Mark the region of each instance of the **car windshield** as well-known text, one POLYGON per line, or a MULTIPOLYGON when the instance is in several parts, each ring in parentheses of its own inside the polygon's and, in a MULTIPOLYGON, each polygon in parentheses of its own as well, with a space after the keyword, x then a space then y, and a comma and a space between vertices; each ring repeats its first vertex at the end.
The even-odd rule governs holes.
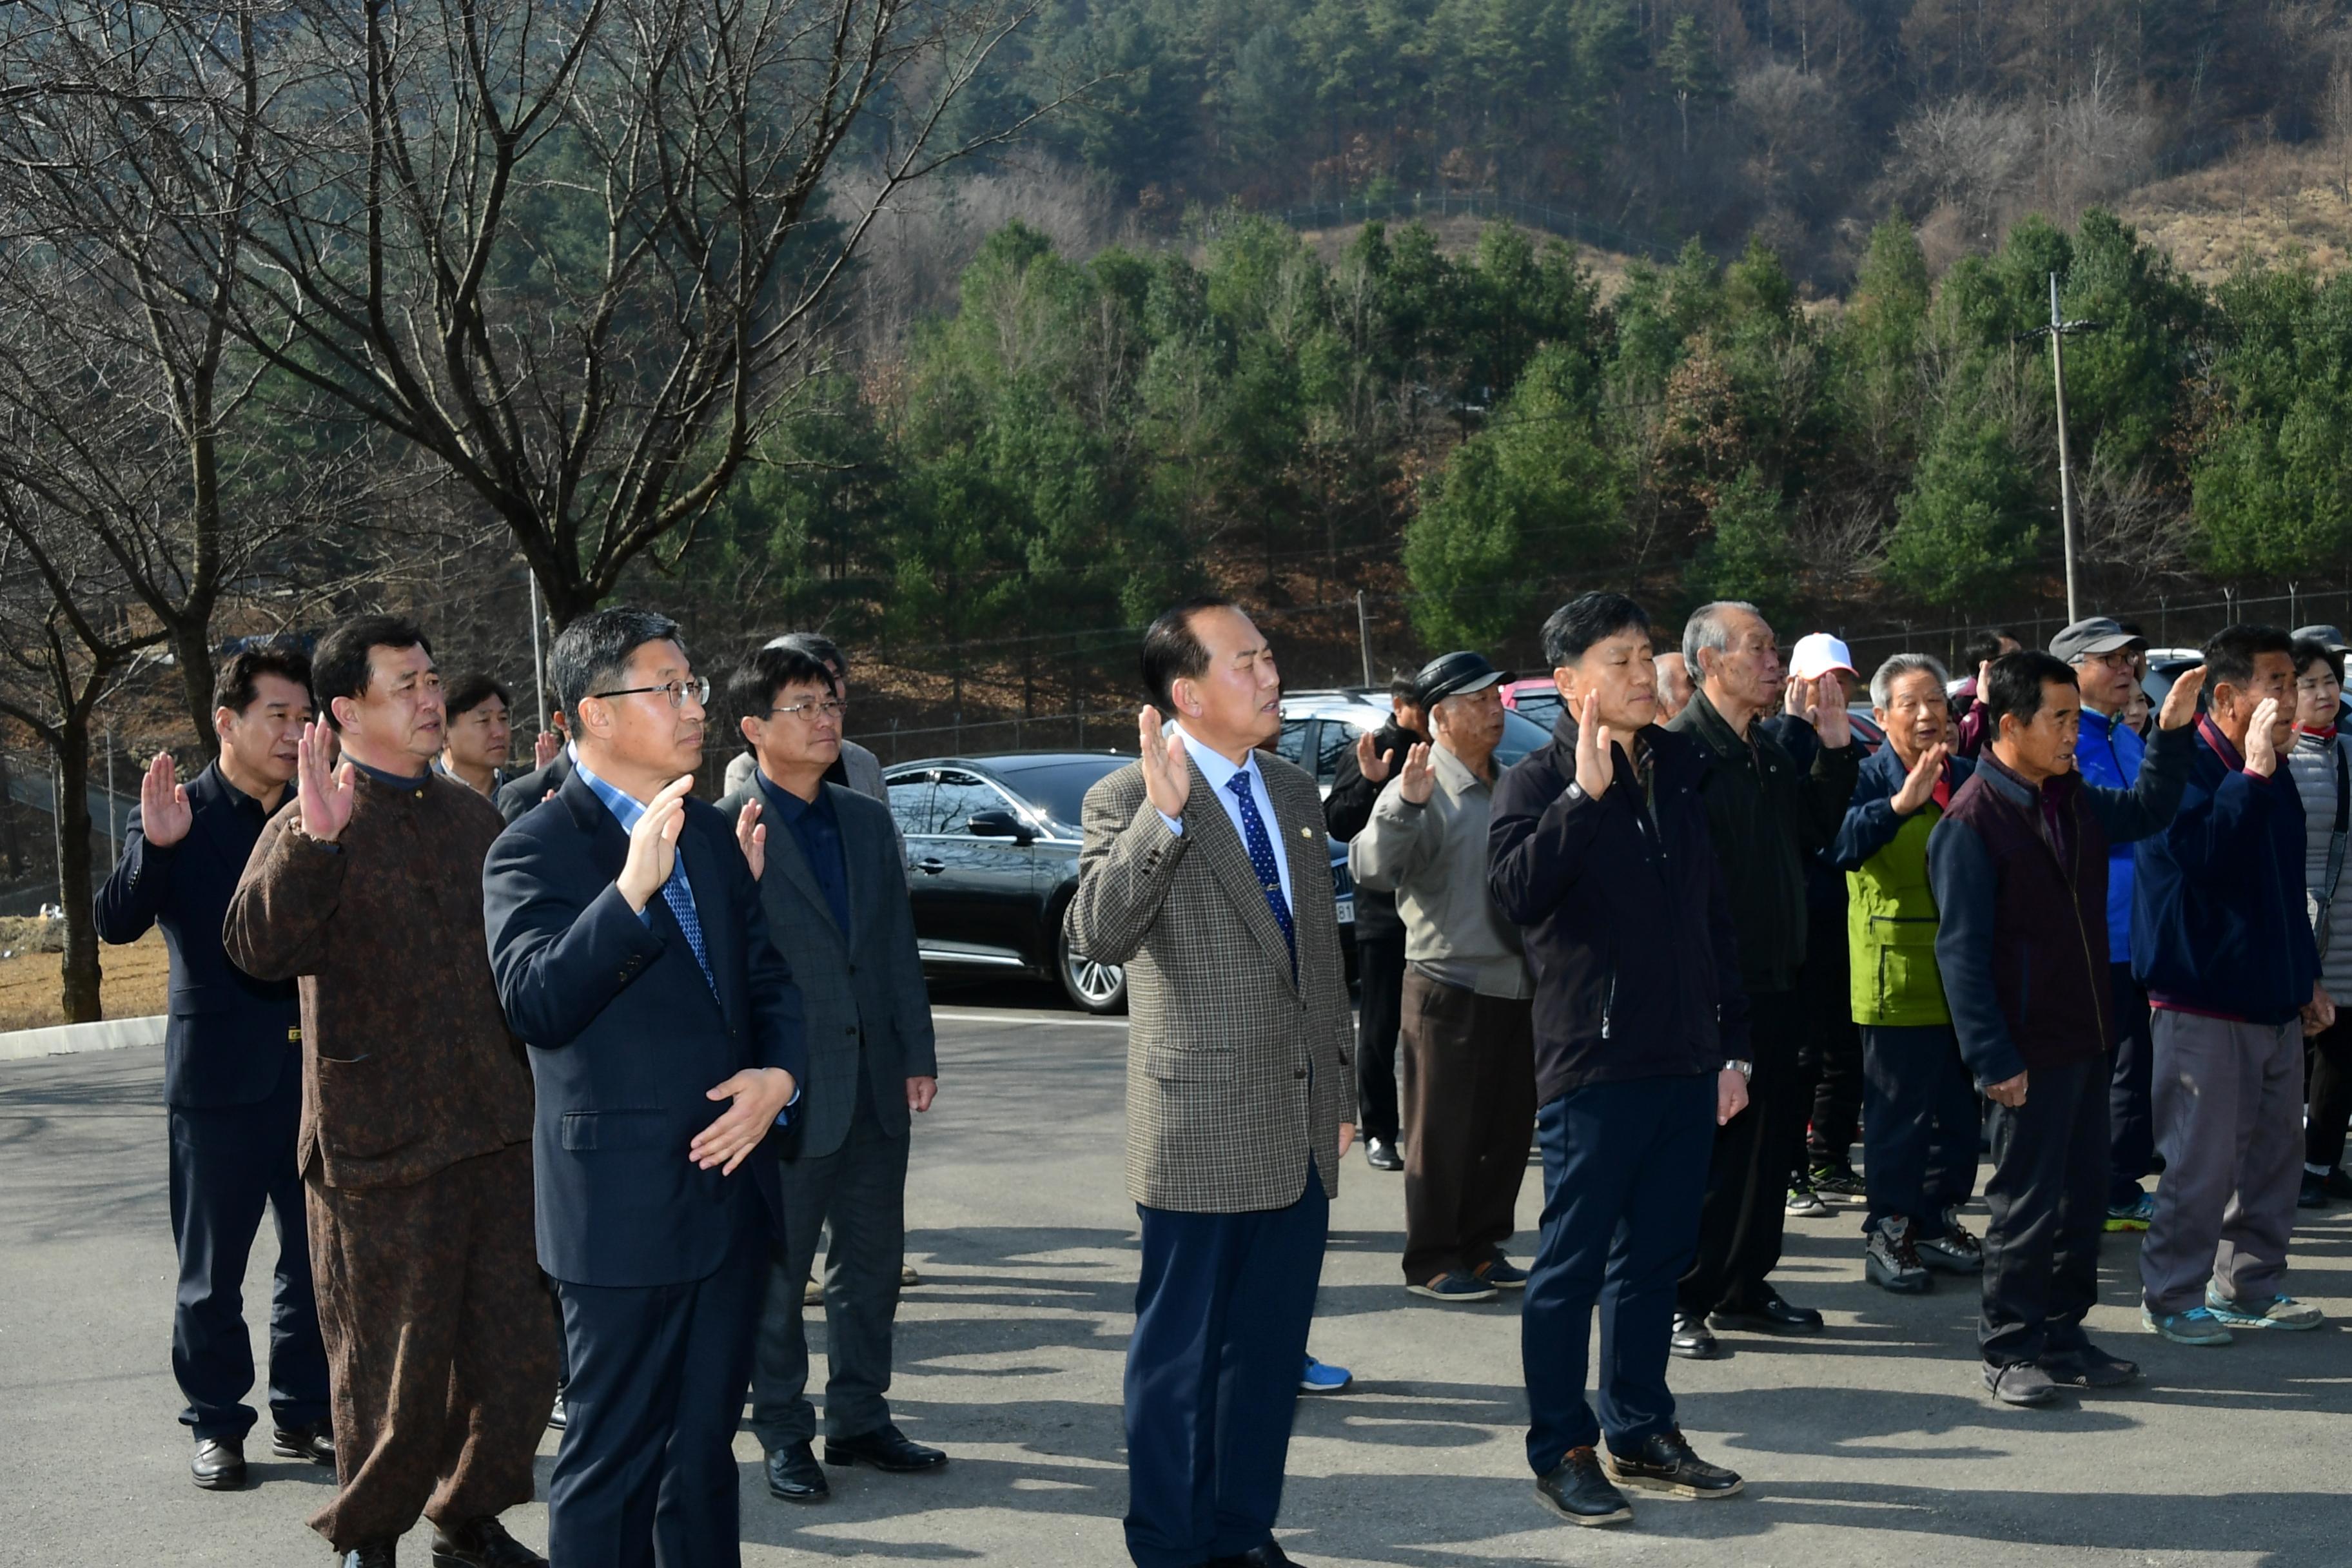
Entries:
POLYGON ((1528 689, 1517 694, 1513 710, 1549 732, 1560 712, 1562 704, 1556 689, 1528 689))
POLYGON ((1521 710, 1505 710, 1504 733, 1493 755, 1496 768, 1507 767, 1549 743, 1551 734, 1549 724, 1538 722, 1527 716, 1521 710))
POLYGON ((1086 792, 1101 779, 1133 760, 1123 756, 1108 754, 1098 757, 1075 758, 1024 763, 1003 760, 991 764, 1006 785, 1056 822, 1076 828, 1082 822, 1082 804, 1086 792))

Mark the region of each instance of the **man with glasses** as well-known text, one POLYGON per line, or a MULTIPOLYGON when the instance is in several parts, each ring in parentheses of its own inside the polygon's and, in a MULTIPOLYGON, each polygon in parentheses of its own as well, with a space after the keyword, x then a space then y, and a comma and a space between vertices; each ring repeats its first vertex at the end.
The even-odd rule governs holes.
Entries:
POLYGON ((496 1516, 534 1496, 533 1459, 556 1380, 546 1300, 532 1258, 532 1087, 492 984, 481 896, 484 858, 505 825, 486 798, 433 768, 446 732, 444 699, 429 643, 412 622, 370 615, 331 632, 317 649, 312 679, 326 721, 306 726, 297 747, 297 796, 264 827, 227 909, 222 937, 229 960, 259 981, 299 980, 304 1082, 297 1158, 306 1186, 310 1257, 327 1359, 339 1491, 310 1521, 352 1568, 392 1568, 397 1540, 423 1516, 434 1523, 436 1564, 521 1568, 545 1562, 506 1532, 496 1516))
POLYGON ((482 876, 490 963, 509 1019, 527 1043, 536 1088, 540 1263, 559 1283, 570 1364, 566 1426, 549 1488, 551 1556, 571 1568, 664 1563, 730 1568, 740 1562, 738 1485, 733 1451, 771 1245, 782 1236, 774 1131, 793 1116, 805 1058, 799 990, 769 933, 758 883, 720 814, 688 795, 702 754, 709 683, 696 675, 672 620, 617 607, 583 616, 555 640, 551 667, 579 750, 572 776, 499 839, 482 876))
POLYGON ((759 763, 751 783, 719 802, 752 868, 775 942, 799 957, 813 1100, 797 1155, 781 1170, 786 1241, 770 1271, 752 1377, 752 1428, 762 1445, 769 1490, 781 1500, 814 1504, 829 1498, 829 1486, 813 1454, 815 1415, 805 1394, 810 1362, 803 1324, 804 1292, 824 1232, 825 1462, 902 1473, 939 1469, 948 1455, 903 1436, 886 1403, 904 1249, 904 1200, 913 1114, 928 1111, 939 1089, 933 1032, 901 856, 887 807, 826 779, 840 757, 842 706, 827 666, 793 646, 768 646, 730 679, 730 703, 759 763))
MULTIPOLYGON (((2145 1232, 2155 1203, 2141 1184, 2154 1163, 2149 1003, 2130 967, 2135 846, 2127 843, 2111 847, 2107 883, 2108 967, 2115 1039, 2108 1099, 2111 1173, 2105 1226, 2108 1232, 2145 1232)), ((2084 782, 2105 789, 2129 791, 2137 781, 2147 744, 2125 719, 2147 641, 2109 617, 2094 616, 2071 624, 2052 638, 2050 652, 2074 669, 2082 703, 2075 764, 2084 782)))
MULTIPOLYGON (((887 804, 879 760, 873 752, 843 735, 838 756, 825 773, 825 781, 887 804)), ((841 704, 845 716, 849 701, 848 664, 837 645, 816 632, 793 632, 776 637, 764 645, 764 649, 789 649, 812 658, 827 669, 835 684, 834 700, 841 704)), ((730 761, 723 780, 726 795, 732 796, 749 785, 757 767, 756 752, 747 749, 730 761)))

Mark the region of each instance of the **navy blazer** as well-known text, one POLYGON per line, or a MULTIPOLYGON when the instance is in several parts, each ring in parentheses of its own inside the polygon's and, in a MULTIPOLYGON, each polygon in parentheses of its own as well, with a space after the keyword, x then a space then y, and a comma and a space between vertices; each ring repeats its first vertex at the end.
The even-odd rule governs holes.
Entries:
POLYGON ((777 1128, 730 1177, 694 1165, 688 1145, 726 1109, 706 1091, 747 1067, 780 1067, 806 1081, 800 996, 786 962, 770 941, 759 889, 725 820, 710 805, 688 798, 679 843, 718 991, 705 978, 665 898, 656 895, 641 919, 614 886, 626 858, 627 837, 612 814, 575 771, 554 795, 515 822, 495 843, 484 866, 485 914, 492 971, 509 1026, 526 1041, 537 1094, 533 1141, 539 1259, 549 1275, 577 1285, 641 1287, 693 1282, 717 1270, 764 1198, 772 1220, 780 1215, 776 1152, 788 1130, 777 1128))
POLYGON ((569 748, 560 751, 549 763, 498 786, 492 795, 492 804, 510 825, 541 804, 550 791, 559 789, 573 772, 569 748))
POLYGON ((134 807, 121 859, 95 899, 95 929, 106 943, 128 944, 160 924, 170 958, 164 1085, 166 1104, 182 1109, 219 1109, 256 1104, 271 1098, 287 1072, 299 1070, 300 1021, 297 982, 256 980, 229 962, 221 935, 226 910, 268 815, 222 776, 215 762, 185 785, 193 822, 185 837, 170 847, 149 843, 134 807))

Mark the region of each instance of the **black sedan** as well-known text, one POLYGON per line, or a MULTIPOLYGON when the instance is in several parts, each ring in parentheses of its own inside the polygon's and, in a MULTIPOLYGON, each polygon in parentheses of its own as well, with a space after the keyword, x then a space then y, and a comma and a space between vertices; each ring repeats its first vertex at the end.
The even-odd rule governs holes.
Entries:
MULTIPOLYGON (((1083 797, 1096 782, 1134 759, 1112 752, 1044 752, 921 760, 885 770, 888 804, 905 841, 919 945, 927 972, 941 975, 1014 974, 1055 978, 1073 1003, 1091 1013, 1112 1013, 1125 1008, 1126 986, 1122 969, 1071 951, 1064 931, 1064 914, 1076 886, 1083 797)), ((1343 931, 1353 921, 1353 897, 1343 846, 1335 846, 1331 870, 1343 931)))

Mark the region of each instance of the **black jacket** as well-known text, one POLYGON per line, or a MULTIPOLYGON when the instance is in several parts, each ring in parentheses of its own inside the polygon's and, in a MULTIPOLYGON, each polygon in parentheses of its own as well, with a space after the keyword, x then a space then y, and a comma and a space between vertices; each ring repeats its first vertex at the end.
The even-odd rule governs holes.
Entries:
POLYGON ((169 991, 165 1046, 165 1103, 182 1109, 214 1109, 257 1104, 271 1098, 285 1073, 300 1071, 300 1014, 296 982, 256 980, 230 962, 222 942, 225 914, 268 818, 260 805, 229 784, 215 763, 185 785, 193 822, 184 838, 166 848, 148 842, 135 810, 128 826, 121 859, 96 897, 96 931, 106 943, 129 943, 160 924, 169 954, 169 991))
POLYGON ((1805 957, 1808 928, 1807 866, 1835 839, 1854 789, 1864 749, 1858 744, 1819 750, 1807 772, 1757 722, 1745 742, 1716 710, 1702 689, 1666 728, 1698 743, 1714 762, 1702 788, 1712 839, 1719 854, 1739 949, 1740 983, 1750 993, 1793 989, 1805 957))
POLYGON ((1727 899, 1698 788, 1709 764, 1703 746, 1653 726, 1639 737, 1654 769, 1647 810, 1633 766, 1622 747, 1614 749, 1615 782, 1597 801, 1573 786, 1577 727, 1565 712, 1556 722, 1553 742, 1504 772, 1496 789, 1490 834, 1490 890, 1504 915, 1522 927, 1536 986, 1533 1018, 1539 1103, 1591 1084, 1660 1076, 1706 1074, 1748 1055, 1747 1009, 1727 899))
MULTIPOLYGON (((1347 844, 1363 830, 1386 781, 1376 784, 1363 777, 1352 745, 1342 750, 1330 792, 1323 803, 1328 830, 1333 842, 1347 844)), ((1402 938, 1404 929, 1392 893, 1359 885, 1355 894, 1357 939, 1402 938)), ((1391 721, 1374 733, 1375 751, 1389 759, 1389 778, 1394 777, 1411 746, 1426 739, 1391 721)))
POLYGON ((500 785, 492 795, 493 804, 508 823, 512 824, 530 812, 552 792, 559 789, 573 770, 569 747, 562 751, 546 765, 500 785))

